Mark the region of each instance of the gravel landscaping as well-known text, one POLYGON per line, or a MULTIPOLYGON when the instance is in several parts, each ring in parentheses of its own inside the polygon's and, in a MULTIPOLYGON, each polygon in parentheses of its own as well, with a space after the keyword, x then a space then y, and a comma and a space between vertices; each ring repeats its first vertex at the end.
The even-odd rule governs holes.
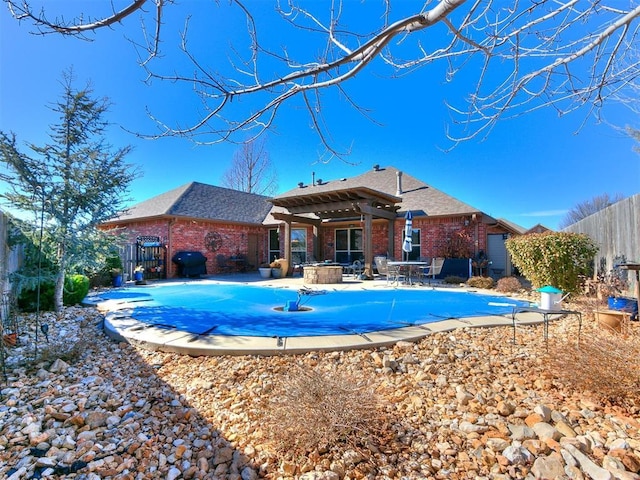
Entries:
MULTIPOLYGON (((107 339, 100 329, 100 315, 91 308, 69 308, 62 314, 44 313, 38 321, 49 325, 48 340, 40 333, 39 361, 34 363, 34 320, 26 321, 17 346, 7 349, 6 380, 0 386, 0 477, 9 479, 48 478, 106 479, 357 479, 472 479, 545 478, 640 479, 640 437, 637 409, 606 404, 589 392, 575 391, 559 382, 545 365, 548 349, 542 334, 542 326, 518 327, 516 346, 512 341, 512 328, 464 329, 429 335, 417 343, 401 342, 391 348, 269 357, 192 357, 148 351, 107 339), (316 427, 306 422, 305 404, 281 403, 277 397, 299 371, 320 372, 328 379, 344 379, 344 383, 363 381, 378 400, 376 416, 381 422, 370 431, 328 444, 321 442, 306 452, 282 450, 269 408, 276 403, 290 412, 289 426, 299 422, 300 433, 316 427)), ((576 321, 569 318, 552 323, 549 342, 576 342, 576 321)), ((594 330, 593 320, 585 319, 583 337, 594 330)), ((323 397, 321 381, 317 395, 323 397)))

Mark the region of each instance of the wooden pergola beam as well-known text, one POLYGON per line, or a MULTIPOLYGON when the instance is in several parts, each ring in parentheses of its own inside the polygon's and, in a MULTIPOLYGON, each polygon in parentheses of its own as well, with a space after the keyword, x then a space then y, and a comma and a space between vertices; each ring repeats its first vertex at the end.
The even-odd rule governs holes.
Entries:
POLYGON ((354 208, 354 203, 351 201, 338 201, 334 202, 327 202, 314 204, 310 206, 308 205, 304 205, 287 207, 287 210, 292 213, 307 213, 311 211, 314 212, 327 212, 336 211, 349 210, 354 208))
POLYGON ((359 211, 364 214, 369 214, 375 217, 384 218, 390 220, 396 220, 396 211, 399 207, 394 206, 392 210, 384 208, 378 208, 368 203, 360 202, 358 205, 359 211))
POLYGON ((317 227, 321 227, 322 220, 297 215, 282 213, 275 212, 271 214, 275 220, 277 220, 291 223, 296 222, 296 223, 309 224, 317 227))
MULTIPOLYGON (((285 222, 285 235, 290 237, 291 223, 309 224, 314 226, 316 230, 322 228, 324 220, 343 220, 360 217, 364 224, 364 242, 363 249, 365 265, 364 274, 371 279, 373 275, 373 249, 372 226, 374 218, 387 219, 389 226, 389 250, 393 252, 394 225, 401 198, 376 191, 366 187, 333 190, 296 195, 272 199, 271 204, 286 209, 288 213, 273 213, 272 216, 277 220, 285 222), (316 218, 310 218, 299 214, 314 214, 316 218)), ((290 258, 290 243, 285 243, 285 255, 290 258)), ((315 240, 314 244, 317 249, 317 232, 314 231, 315 240)))

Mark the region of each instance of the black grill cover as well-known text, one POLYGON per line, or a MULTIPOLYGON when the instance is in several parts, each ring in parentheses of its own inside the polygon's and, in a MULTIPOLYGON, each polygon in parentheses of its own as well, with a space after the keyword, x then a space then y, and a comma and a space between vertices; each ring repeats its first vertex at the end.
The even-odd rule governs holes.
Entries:
POLYGON ((179 251, 172 257, 172 261, 178 266, 178 275, 183 277, 196 276, 207 273, 206 268, 206 264, 207 258, 201 252, 195 251, 179 251))

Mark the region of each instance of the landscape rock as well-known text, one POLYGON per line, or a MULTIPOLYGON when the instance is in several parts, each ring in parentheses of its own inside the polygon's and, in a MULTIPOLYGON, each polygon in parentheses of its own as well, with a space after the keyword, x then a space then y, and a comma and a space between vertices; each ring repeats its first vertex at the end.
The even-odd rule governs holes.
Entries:
MULTIPOLYGON (((640 480, 640 436, 635 414, 601 404, 541 377, 541 356, 546 350, 540 326, 518 327, 518 345, 513 346, 511 328, 469 329, 430 334, 422 340, 377 349, 267 357, 251 356, 191 357, 148 350, 107 339, 98 328, 97 311, 69 307, 59 322, 49 319, 49 351, 61 352, 72 347, 70 337, 83 344, 76 357, 61 354, 27 369, 34 330, 24 329, 22 344, 7 351, 7 381, 0 386, 0 478, 23 480, 31 478, 65 478, 81 480, 212 479, 242 480, 273 479, 335 480, 502 479, 544 479, 551 478, 640 480), (355 446, 347 443, 323 444, 303 454, 277 449, 266 433, 265 408, 296 366, 309 371, 318 368, 333 378, 370 379, 385 414, 380 434, 355 446)), ((559 336, 568 326, 560 321, 549 324, 551 338, 559 336)), ((294 405, 290 415, 301 414, 294 405)))
POLYGON ((561 478, 565 473, 563 458, 556 453, 545 456, 537 457, 532 467, 532 472, 536 479, 554 479, 561 478))

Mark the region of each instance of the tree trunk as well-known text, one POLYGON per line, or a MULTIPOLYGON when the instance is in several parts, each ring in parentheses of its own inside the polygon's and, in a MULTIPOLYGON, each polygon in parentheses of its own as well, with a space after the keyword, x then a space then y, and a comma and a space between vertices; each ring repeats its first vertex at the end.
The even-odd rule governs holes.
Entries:
POLYGON ((66 241, 63 240, 58 247, 58 263, 59 269, 56 278, 54 293, 54 308, 56 312, 62 311, 64 305, 63 300, 65 280, 66 262, 66 241))
POLYGON ((64 269, 60 269, 56 278, 54 293, 54 308, 56 312, 62 311, 63 307, 63 299, 65 280, 65 273, 64 269))

